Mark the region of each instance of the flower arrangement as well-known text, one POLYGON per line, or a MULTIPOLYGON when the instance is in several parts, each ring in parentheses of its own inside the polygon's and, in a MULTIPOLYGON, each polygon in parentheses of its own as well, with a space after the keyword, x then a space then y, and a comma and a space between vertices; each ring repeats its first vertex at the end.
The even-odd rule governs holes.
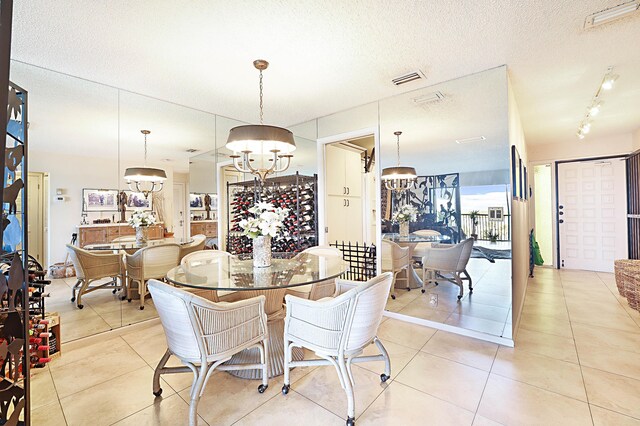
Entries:
POLYGON ((136 228, 141 227, 154 225, 156 223, 156 219, 155 215, 149 212, 143 211, 135 211, 129 219, 128 223, 132 228, 136 228))
POLYGON ((416 221, 419 213, 418 209, 412 205, 404 204, 399 209, 394 212, 391 219, 395 223, 401 223, 405 222, 416 221))
POLYGON ((259 202, 248 210, 253 216, 248 219, 244 219, 239 222, 239 226, 243 229, 243 235, 249 236, 250 238, 254 239, 260 236, 266 236, 275 237, 284 225, 284 221, 290 209, 277 207, 274 207, 271 203, 259 202))

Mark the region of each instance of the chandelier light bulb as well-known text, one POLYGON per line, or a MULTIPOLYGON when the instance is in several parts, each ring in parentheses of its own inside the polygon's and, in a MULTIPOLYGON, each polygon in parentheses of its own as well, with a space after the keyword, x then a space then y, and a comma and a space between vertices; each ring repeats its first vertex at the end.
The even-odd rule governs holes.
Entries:
POLYGON ((617 81, 618 75, 608 74, 604 79, 602 85, 601 84, 602 89, 607 90, 611 90, 614 86, 616 79, 617 81))
POLYGON ((581 126, 580 131, 585 135, 589 133, 591 128, 591 124, 589 123, 585 123, 581 126))
POLYGON ((585 138, 584 132, 583 134, 581 130, 579 130, 576 134, 577 138, 581 140, 585 138))
POLYGON ((589 115, 593 117, 597 116, 599 114, 602 104, 602 102, 597 102, 590 107, 589 111, 589 115))

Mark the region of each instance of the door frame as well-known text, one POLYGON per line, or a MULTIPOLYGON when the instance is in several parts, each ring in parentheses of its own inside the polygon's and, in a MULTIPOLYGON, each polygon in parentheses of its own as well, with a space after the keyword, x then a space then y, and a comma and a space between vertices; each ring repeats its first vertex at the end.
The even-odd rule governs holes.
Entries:
MULTIPOLYGON (((318 164, 317 170, 318 180, 318 245, 326 245, 326 191, 325 162, 325 145, 333 143, 346 141, 352 139, 357 139, 369 136, 373 136, 376 156, 374 171, 376 174, 376 182, 380 182, 379 178, 381 174, 380 163, 380 146, 379 129, 375 126, 316 139, 318 164)), ((376 234, 376 273, 378 276, 381 272, 381 246, 382 236, 380 230, 376 234)), ((376 221, 379 228, 381 225, 381 213, 380 209, 381 199, 381 190, 380 185, 376 185, 376 221)))
MULTIPOLYGON (((48 264, 47 254, 48 238, 47 234, 45 231, 48 220, 47 216, 48 214, 48 209, 45 182, 46 172, 28 171, 28 174, 38 175, 38 183, 39 187, 36 192, 39 199, 39 211, 35 213, 39 216, 39 229, 36 230, 39 235, 40 245, 40 252, 41 258, 37 260, 46 268, 48 264)), ((29 214, 28 210, 26 214, 29 214)))
MULTIPOLYGON (((187 199, 187 184, 183 182, 175 182, 174 180, 173 184, 174 188, 178 186, 182 188, 183 194, 182 204, 184 208, 183 209, 183 234, 179 237, 185 240, 187 235, 191 236, 190 233, 190 220, 187 220, 188 215, 187 208, 188 204, 187 199)), ((174 232, 176 227, 176 226, 174 222, 173 226, 174 232)))
MULTIPOLYGON (((551 242, 552 246, 552 265, 541 266, 544 268, 557 268, 558 264, 557 245, 557 209, 557 177, 555 161, 551 160, 547 160, 545 161, 533 161, 528 163, 528 170, 530 169, 532 174, 534 172, 535 166, 545 165, 549 164, 551 171, 551 182, 550 195, 551 199, 550 206, 551 204, 552 240, 551 242)), ((533 175, 529 179, 534 195, 533 197, 529 198, 529 206, 530 210, 529 214, 531 219, 530 226, 535 229, 535 209, 538 208, 535 203, 535 194, 537 190, 535 187, 535 179, 533 175)))
MULTIPOLYGON (((555 176, 555 183, 554 187, 555 193, 555 221, 554 221, 556 232, 556 236, 555 240, 556 246, 555 254, 556 258, 555 263, 555 268, 560 270, 560 243, 559 220, 560 218, 558 213, 559 207, 559 187, 558 168, 560 164, 578 162, 586 162, 613 159, 626 159, 629 154, 616 154, 618 155, 603 156, 554 161, 555 165, 553 168, 553 173, 555 176)), ((626 162, 625 165, 625 187, 626 185, 627 171, 626 162)), ((626 234, 628 232, 628 221, 625 221, 625 228, 627 228, 626 234)))

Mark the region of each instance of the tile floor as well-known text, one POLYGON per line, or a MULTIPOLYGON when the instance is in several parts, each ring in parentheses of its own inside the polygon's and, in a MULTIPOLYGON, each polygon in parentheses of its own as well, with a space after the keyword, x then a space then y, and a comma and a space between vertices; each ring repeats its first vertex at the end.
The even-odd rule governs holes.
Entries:
POLYGON ((511 260, 496 260, 494 264, 480 258, 471 258, 466 268, 473 280, 474 293, 469 293, 465 286, 463 298, 458 303, 459 286, 440 279, 438 286, 429 286, 424 294, 418 289, 411 290, 401 289, 396 289, 396 299, 388 301, 387 310, 419 318, 424 319, 503 337, 511 338, 512 334, 511 295, 511 260))
MULTIPOLYGON (((536 278, 530 280, 515 349, 389 319, 382 323, 379 333, 392 357, 392 380, 381 385, 378 376, 382 368, 379 364, 355 364, 357 425, 555 425, 640 425, 640 313, 629 309, 625 300, 618 296, 613 275, 579 271, 536 269, 536 278)), ((66 351, 47 368, 39 371, 33 378, 33 425, 184 425, 188 416, 187 396, 191 378, 190 374, 165 376, 163 398, 154 398, 151 391, 153 369, 166 348, 161 326, 153 324, 145 328, 66 351)), ((347 403, 335 372, 329 367, 295 369, 292 378, 292 391, 286 397, 280 394, 282 378, 272 379, 266 394, 256 393, 257 382, 241 380, 220 371, 211 378, 199 407, 200 425, 343 425, 347 403)))

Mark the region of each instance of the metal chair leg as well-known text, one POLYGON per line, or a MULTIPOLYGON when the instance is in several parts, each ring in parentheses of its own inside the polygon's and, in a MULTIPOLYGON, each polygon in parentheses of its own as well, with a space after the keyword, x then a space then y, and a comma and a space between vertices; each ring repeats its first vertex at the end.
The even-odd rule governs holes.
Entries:
POLYGON ((165 366, 171 356, 171 352, 167 348, 167 350, 159 362, 154 372, 153 383, 153 394, 156 396, 160 396, 162 393, 162 389, 160 385, 160 375, 162 374, 162 370, 165 366))

